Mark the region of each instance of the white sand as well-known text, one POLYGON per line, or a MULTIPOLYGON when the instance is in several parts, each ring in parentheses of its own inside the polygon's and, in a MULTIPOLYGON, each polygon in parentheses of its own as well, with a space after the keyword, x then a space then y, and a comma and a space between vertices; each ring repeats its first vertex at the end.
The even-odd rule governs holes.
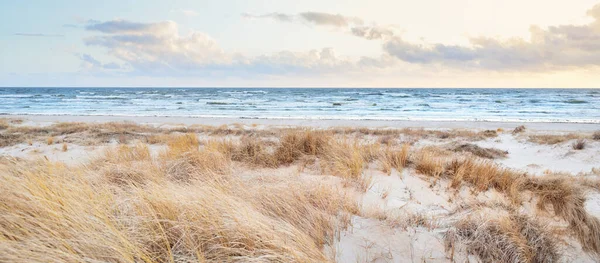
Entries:
POLYGON ((502 128, 506 130, 510 130, 520 125, 525 125, 529 130, 546 131, 593 131, 600 130, 600 124, 560 123, 541 123, 531 122, 527 123, 493 122, 453 121, 401 121, 379 120, 308 120, 286 119, 251 119, 229 118, 206 118, 184 117, 145 117, 123 116, 68 116, 46 115, 7 115, 2 117, 23 119, 35 123, 40 124, 56 122, 100 122, 123 121, 130 121, 138 123, 158 125, 173 124, 178 124, 191 125, 196 124, 216 126, 238 123, 247 125, 278 126, 300 126, 326 128, 329 127, 358 127, 381 128, 410 128, 421 127, 435 129, 451 129, 455 128, 476 129, 482 130, 502 128))
POLYGON ((533 174, 542 174, 546 170, 550 170, 554 172, 566 172, 575 174, 591 172, 592 168, 600 168, 600 142, 588 140, 585 148, 581 150, 573 150, 572 145, 576 140, 571 140, 553 145, 542 145, 529 142, 524 138, 507 134, 501 134, 500 136, 483 141, 474 143, 482 147, 496 148, 501 150, 505 150, 509 152, 507 158, 495 160, 499 163, 505 166, 530 172, 533 174))

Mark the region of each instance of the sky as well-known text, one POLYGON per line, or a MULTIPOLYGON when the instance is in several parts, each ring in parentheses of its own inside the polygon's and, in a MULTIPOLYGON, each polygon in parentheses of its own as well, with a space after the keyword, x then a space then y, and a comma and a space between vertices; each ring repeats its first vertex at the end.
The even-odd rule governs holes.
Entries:
POLYGON ((160 1, 156 0, 134 1, 0 0, 0 86, 11 87, 322 87, 372 87, 587 88, 600 88, 600 1, 582 0, 573 1, 555 0, 426 0, 420 1, 398 0, 378 0, 362 1, 344 0, 262 1, 222 0, 218 1, 184 0, 160 1))

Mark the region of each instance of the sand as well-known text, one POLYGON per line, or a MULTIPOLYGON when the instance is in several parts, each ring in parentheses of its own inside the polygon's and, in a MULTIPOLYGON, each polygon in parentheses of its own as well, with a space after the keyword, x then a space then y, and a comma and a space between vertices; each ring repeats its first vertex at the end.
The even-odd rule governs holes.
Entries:
POLYGON ((503 122, 484 122, 462 121, 419 121, 375 120, 339 120, 329 119, 325 120, 301 119, 252 119, 230 118, 180 117, 144 117, 122 116, 75 116, 53 115, 6 115, 7 118, 15 118, 27 120, 38 125, 42 125, 57 122, 100 122, 123 121, 130 121, 143 124, 162 125, 192 125, 197 124, 214 126, 227 125, 237 123, 247 125, 252 125, 254 124, 267 127, 280 127, 299 126, 319 128, 338 127, 357 127, 380 128, 409 128, 420 127, 434 129, 452 129, 456 128, 473 129, 481 129, 481 130, 502 128, 507 130, 512 129, 520 125, 526 125, 529 130, 542 131, 574 131, 587 132, 600 130, 600 124, 572 123, 534 122, 523 123, 503 122))
MULTIPOLYGON (((357 198, 366 214, 373 210, 372 216, 353 216, 351 227, 341 232, 335 244, 325 248, 337 262, 450 262, 444 250, 443 234, 453 220, 452 213, 458 205, 472 202, 503 201, 501 194, 491 190, 476 195, 463 188, 457 195, 449 193, 447 183, 443 181, 433 185, 431 179, 416 174, 414 170, 392 171, 391 175, 386 174, 371 166, 363 174, 372 178, 372 186, 363 194, 357 194, 357 198), (395 220, 417 214, 434 220, 436 226, 398 226, 395 220)), ((509 131, 523 123, 391 121, 308 120, 225 119, 209 118, 131 117, 100 116, 9 116, 25 120, 21 125, 45 126, 57 122, 93 122, 130 121, 158 126, 182 126, 198 124, 217 126, 238 123, 259 129, 268 129, 274 127, 305 126, 321 128, 338 127, 400 128, 415 127, 430 129, 449 129, 458 128, 482 130, 502 128, 509 131)), ((572 140, 552 145, 537 144, 529 141, 525 135, 515 135, 505 132, 494 138, 467 143, 508 151, 507 157, 493 160, 501 165, 539 176, 545 176, 547 171, 568 173, 574 176, 587 176, 594 179, 600 175, 600 141, 590 141, 584 150, 575 150, 571 148, 572 140)), ((62 151, 60 144, 49 145, 35 141, 32 145, 22 143, 0 149, 0 155, 27 158, 41 157, 74 165, 83 164, 99 154, 108 147, 113 147, 117 142, 94 146, 70 145, 67 151, 62 151)), ((599 124, 538 123, 525 123, 528 133, 560 134, 566 132, 588 132, 600 130, 599 124)), ((294 175, 319 180, 336 180, 329 177, 308 171, 301 171, 300 167, 294 165, 284 168, 259 170, 238 170, 239 176, 256 176, 260 174, 294 175)), ((595 262, 576 245, 564 247, 564 261, 595 262)), ((586 211, 600 218, 600 191, 587 194, 586 211)), ((426 139, 416 143, 414 147, 433 145, 444 147, 448 142, 438 139, 426 139)), ((151 150, 156 153, 164 146, 153 146, 151 150)), ((458 256, 454 259, 459 262, 468 258, 458 256)), ((477 258, 467 256, 472 261, 477 258)))

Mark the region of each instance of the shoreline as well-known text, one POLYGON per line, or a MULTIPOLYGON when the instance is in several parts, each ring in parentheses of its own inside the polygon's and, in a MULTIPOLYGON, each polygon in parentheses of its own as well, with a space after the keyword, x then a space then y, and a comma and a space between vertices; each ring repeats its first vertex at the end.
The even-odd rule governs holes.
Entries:
POLYGON ((205 117, 182 117, 160 116, 119 116, 99 115, 95 116, 85 115, 3 115, 2 118, 13 118, 40 124, 42 123, 65 122, 96 122, 100 123, 107 122, 118 122, 129 121, 142 124, 165 125, 163 124, 186 125, 202 125, 217 126, 234 124, 274 126, 285 127, 307 127, 320 128, 345 127, 390 128, 417 128, 440 129, 495 129, 499 128, 506 129, 513 129, 520 125, 525 125, 529 130, 544 131, 593 131, 600 130, 600 124, 594 123, 541 122, 510 122, 488 121, 463 121, 441 120, 430 121, 426 120, 354 120, 332 119, 271 119, 249 118, 205 117))

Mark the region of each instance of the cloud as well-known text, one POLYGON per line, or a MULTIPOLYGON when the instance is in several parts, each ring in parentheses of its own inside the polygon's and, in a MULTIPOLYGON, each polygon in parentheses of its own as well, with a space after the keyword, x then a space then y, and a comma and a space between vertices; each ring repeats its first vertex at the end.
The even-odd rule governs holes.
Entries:
POLYGON ((573 67, 600 66, 600 5, 596 5, 586 13, 595 20, 585 25, 566 25, 552 26, 545 29, 535 26, 530 27, 530 39, 516 38, 505 40, 484 37, 470 38, 470 46, 465 46, 438 44, 415 44, 407 42, 398 36, 384 43, 384 49, 388 54, 406 62, 424 64, 432 63, 455 66, 460 65, 470 68, 476 68, 496 70, 539 70, 548 69, 552 70, 573 67))
POLYGON ((339 14, 333 14, 318 12, 304 12, 297 15, 307 21, 316 25, 322 25, 338 27, 346 27, 352 24, 363 24, 363 22, 360 18, 343 16, 339 14))
POLYGON ((155 34, 164 33, 171 33, 177 27, 175 23, 171 21, 167 21, 156 23, 143 23, 133 22, 126 20, 116 19, 118 20, 114 20, 105 22, 98 22, 90 19, 90 23, 85 27, 86 30, 91 31, 97 31, 110 34, 121 33, 135 34, 138 33, 151 33, 155 34))
POLYGON ((252 19, 271 19, 280 22, 301 22, 317 26, 326 26, 336 28, 346 29, 347 32, 355 36, 369 40, 382 39, 388 39, 394 35, 394 27, 390 26, 383 26, 375 24, 369 25, 363 25, 366 23, 360 18, 356 17, 344 16, 340 14, 335 14, 320 12, 304 12, 294 15, 274 12, 260 15, 254 15, 243 12, 242 17, 252 19))
POLYGON ((83 54, 82 56, 81 54, 81 59, 85 62, 89 63, 91 66, 95 66, 96 67, 101 66, 101 63, 90 55, 88 54, 83 54))
POLYGON ((356 36, 370 40, 379 39, 383 39, 388 38, 394 36, 394 32, 390 27, 378 26, 359 26, 351 28, 351 33, 356 36))
POLYGON ((88 70, 106 69, 109 70, 119 69, 122 67, 118 64, 113 62, 105 64, 102 63, 89 54, 80 54, 74 53, 78 57, 82 60, 82 67, 88 70))
POLYGON ((189 9, 179 9, 177 10, 171 10, 171 13, 178 13, 182 14, 187 17, 194 17, 199 15, 199 13, 193 10, 189 9))
MULTIPOLYGON (((133 68, 136 74, 154 75, 158 74, 171 75, 224 74, 250 75, 255 74, 277 75, 286 74, 303 74, 314 73, 323 74, 355 69, 359 66, 356 62, 336 55, 333 49, 329 48, 299 52, 283 51, 252 57, 224 51, 213 38, 201 32, 194 31, 186 35, 180 35, 177 24, 171 21, 166 21, 155 23, 141 23, 122 20, 115 20, 88 25, 86 29, 100 34, 84 38, 84 43, 89 46, 97 46, 105 48, 111 56, 125 62, 133 68)), ((102 64, 85 55, 81 59, 90 65, 97 66, 102 64)))
POLYGON ((53 34, 35 33, 14 33, 15 36, 35 37, 63 37, 66 35, 60 34, 53 34))
POLYGON ((279 22, 303 22, 319 26, 343 27, 347 27, 351 25, 361 25, 364 23, 361 18, 344 16, 339 14, 333 14, 321 12, 304 12, 294 15, 274 12, 260 15, 254 15, 246 13, 242 13, 242 18, 259 19, 272 19, 279 22))
POLYGON ((105 64, 104 63, 103 68, 108 69, 119 69, 122 67, 118 64, 113 62, 109 63, 105 64))
POLYGON ((281 22, 293 22, 296 17, 292 15, 290 15, 279 13, 271 13, 260 15, 254 15, 247 13, 242 13, 242 17, 244 18, 251 19, 255 19, 268 18, 281 22))

